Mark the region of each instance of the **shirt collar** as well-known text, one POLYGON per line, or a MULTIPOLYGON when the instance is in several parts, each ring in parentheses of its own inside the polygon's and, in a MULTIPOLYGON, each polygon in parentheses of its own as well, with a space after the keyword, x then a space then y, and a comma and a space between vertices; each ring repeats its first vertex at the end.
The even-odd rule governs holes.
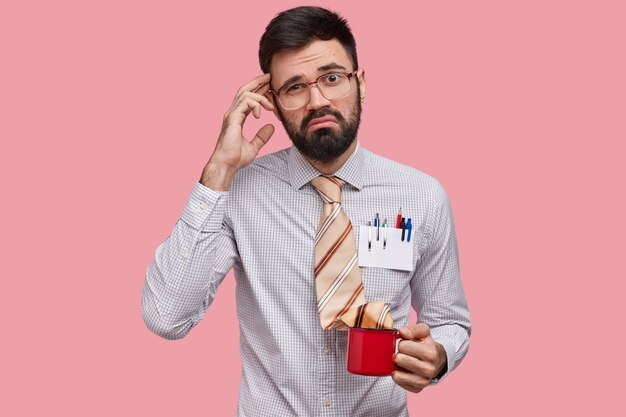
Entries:
MULTIPOLYGON (((288 168, 291 185, 296 189, 300 189, 314 178, 322 174, 309 163, 303 155, 292 145, 289 152, 288 161, 288 168)), ((363 185, 364 153, 358 141, 356 147, 352 154, 340 169, 334 175, 361 191, 363 185)))

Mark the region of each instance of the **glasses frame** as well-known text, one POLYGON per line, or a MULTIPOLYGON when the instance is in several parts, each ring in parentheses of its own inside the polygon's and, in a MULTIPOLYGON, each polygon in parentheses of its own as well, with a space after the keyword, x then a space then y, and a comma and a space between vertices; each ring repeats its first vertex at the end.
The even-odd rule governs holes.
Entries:
POLYGON ((272 93, 276 98, 279 103, 284 110, 296 110, 306 106, 310 100, 310 92, 313 85, 315 85, 320 93, 325 99, 330 100, 338 100, 346 97, 350 94, 351 90, 351 78, 357 74, 358 70, 349 73, 341 72, 331 72, 320 75, 315 81, 311 82, 297 82, 286 85, 282 87, 277 90, 269 89, 268 92, 272 93), (318 84, 321 78, 325 77, 332 74, 339 74, 347 76, 349 83, 350 81, 348 92, 343 96, 331 99, 327 97, 319 87, 318 84), (303 105, 296 107, 285 107, 281 101, 280 96, 281 92, 295 84, 306 84, 309 90, 308 91, 309 95, 307 101, 303 105))

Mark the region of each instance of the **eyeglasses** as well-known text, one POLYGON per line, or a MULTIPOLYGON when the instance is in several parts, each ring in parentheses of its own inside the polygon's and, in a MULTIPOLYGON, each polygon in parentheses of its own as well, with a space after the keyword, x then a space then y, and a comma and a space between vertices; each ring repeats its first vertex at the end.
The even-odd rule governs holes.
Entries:
POLYGON ((295 83, 284 86, 277 90, 268 90, 276 96, 282 108, 286 110, 293 110, 298 109, 304 106, 309 102, 310 96, 310 90, 315 84, 320 92, 327 100, 335 100, 343 98, 349 95, 351 88, 350 78, 358 72, 354 71, 351 73, 332 73, 324 74, 319 77, 313 82, 305 82, 295 83))

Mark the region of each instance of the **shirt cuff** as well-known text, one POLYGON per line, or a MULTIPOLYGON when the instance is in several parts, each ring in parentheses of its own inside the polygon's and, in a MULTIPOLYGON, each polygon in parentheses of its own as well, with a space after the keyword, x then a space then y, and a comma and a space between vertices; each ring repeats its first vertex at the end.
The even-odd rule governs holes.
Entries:
POLYGON ((222 224, 226 211, 228 191, 215 191, 203 185, 199 182, 196 182, 187 201, 180 218, 187 224, 196 229, 205 232, 217 232, 221 230, 222 224))

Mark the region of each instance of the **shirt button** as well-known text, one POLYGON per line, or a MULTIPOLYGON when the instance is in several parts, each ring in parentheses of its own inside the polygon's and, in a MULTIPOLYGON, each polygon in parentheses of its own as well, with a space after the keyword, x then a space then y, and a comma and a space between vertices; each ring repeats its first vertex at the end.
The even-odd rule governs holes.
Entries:
POLYGON ((208 205, 206 202, 202 202, 200 205, 200 208, 203 210, 207 210, 209 206, 208 205))
POLYGON ((185 252, 184 252, 179 256, 183 259, 188 259, 189 257, 189 253, 185 252))
POLYGON ((329 406, 333 403, 332 402, 329 398, 326 398, 323 403, 324 405, 328 407, 329 406))
POLYGON ((327 355, 330 355, 332 353, 332 349, 329 347, 327 346, 323 348, 323 353, 327 355))

